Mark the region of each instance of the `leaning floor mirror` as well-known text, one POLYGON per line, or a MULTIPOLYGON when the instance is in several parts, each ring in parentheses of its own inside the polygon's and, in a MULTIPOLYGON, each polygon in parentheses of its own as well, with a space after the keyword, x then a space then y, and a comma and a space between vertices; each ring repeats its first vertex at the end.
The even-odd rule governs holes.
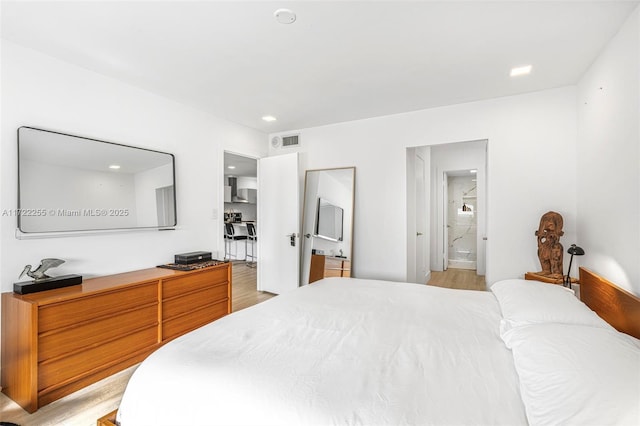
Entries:
POLYGON ((303 241, 301 263, 301 285, 309 284, 326 277, 350 277, 353 263, 352 254, 354 198, 355 186, 355 167, 349 167, 306 171, 303 212, 303 241))

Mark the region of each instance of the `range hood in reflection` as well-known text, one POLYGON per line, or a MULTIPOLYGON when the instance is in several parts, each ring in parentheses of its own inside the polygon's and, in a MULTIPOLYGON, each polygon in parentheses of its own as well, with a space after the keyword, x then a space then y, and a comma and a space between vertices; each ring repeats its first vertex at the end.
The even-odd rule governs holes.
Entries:
POLYGON ((246 195, 246 194, 238 192, 237 183, 237 178, 235 177, 228 177, 229 186, 231 187, 231 201, 235 203, 249 203, 249 201, 246 195))

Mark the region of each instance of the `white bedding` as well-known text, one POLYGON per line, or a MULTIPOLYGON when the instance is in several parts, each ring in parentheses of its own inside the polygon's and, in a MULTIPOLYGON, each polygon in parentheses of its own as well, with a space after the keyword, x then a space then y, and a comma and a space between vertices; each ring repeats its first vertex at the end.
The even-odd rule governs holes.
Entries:
POLYGON ((125 392, 118 415, 122 426, 147 425, 319 424, 514 425, 527 423, 512 355, 499 337, 500 309, 492 293, 445 289, 421 285, 357 279, 329 278, 228 316, 175 340, 156 351, 135 371, 125 392))

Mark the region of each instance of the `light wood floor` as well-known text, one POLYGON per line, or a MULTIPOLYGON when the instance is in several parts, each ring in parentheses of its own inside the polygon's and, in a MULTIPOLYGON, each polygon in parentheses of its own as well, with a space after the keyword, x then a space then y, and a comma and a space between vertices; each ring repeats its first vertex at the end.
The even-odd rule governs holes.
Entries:
POLYGON ((264 301, 276 296, 270 293, 256 291, 257 274, 256 267, 249 267, 243 262, 233 262, 232 269, 233 276, 232 280, 233 284, 232 293, 232 306, 233 312, 235 312, 264 301))
POLYGON ((432 271, 430 281, 426 284, 430 285, 455 289, 474 290, 478 290, 483 291, 487 290, 484 276, 477 275, 475 270, 456 269, 450 268, 446 271, 439 272, 435 271, 432 271))
MULTIPOLYGON (((0 393, 0 422, 10 422, 25 426, 95 426, 97 419, 114 410, 118 407, 127 382, 137 366, 134 366, 41 408, 33 414, 29 414, 5 395, 0 393)), ((234 312, 264 301, 275 296, 269 293, 256 291, 256 268, 247 267, 243 262, 235 262, 232 266, 232 306, 234 312)))

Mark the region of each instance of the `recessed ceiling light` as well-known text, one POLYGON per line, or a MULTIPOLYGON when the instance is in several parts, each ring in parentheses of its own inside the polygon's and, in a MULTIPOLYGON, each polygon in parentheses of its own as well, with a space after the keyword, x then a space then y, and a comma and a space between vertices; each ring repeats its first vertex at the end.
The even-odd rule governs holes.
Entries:
POLYGON ((276 121, 276 118, 274 116, 266 115, 268 116, 263 116, 262 119, 267 122, 271 122, 276 121))
POLYGON ((226 168, 230 169, 234 169, 237 167, 230 165, 226 168))
POLYGON ((296 14, 292 11, 289 9, 282 8, 275 11, 274 14, 276 21, 282 24, 290 24, 296 21, 296 14))
POLYGON ((526 66, 519 67, 513 68, 511 69, 510 76, 513 77, 517 76, 526 75, 530 73, 532 69, 532 65, 528 65, 526 66))
POLYGON ((120 165, 112 164, 114 165, 110 165, 109 168, 115 170, 120 169, 121 167, 120 165))

